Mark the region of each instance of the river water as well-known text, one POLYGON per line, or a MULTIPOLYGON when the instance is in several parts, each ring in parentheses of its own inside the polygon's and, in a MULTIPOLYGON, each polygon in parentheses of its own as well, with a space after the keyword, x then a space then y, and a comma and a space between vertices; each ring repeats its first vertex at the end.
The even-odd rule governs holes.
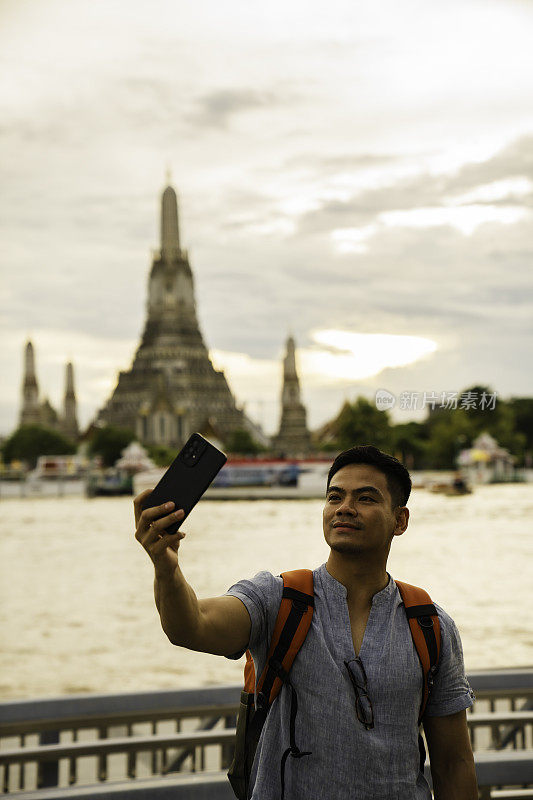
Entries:
MULTIPOLYGON (((153 567, 133 534, 132 498, 62 498, 9 499, 0 501, 0 619, 2 638, 0 661, 0 699, 27 698, 86 692, 100 693, 241 683, 243 663, 173 647, 162 632, 153 601, 153 567)), ((421 586, 455 619, 461 633, 467 670, 533 665, 532 577, 533 533, 533 486, 529 484, 479 486, 471 496, 447 497, 415 489, 410 502, 411 520, 407 533, 393 541, 387 569, 394 577, 421 586)), ((187 520, 180 556, 184 573, 200 598, 223 594, 232 583, 266 568, 275 574, 288 569, 316 566, 326 561, 329 552, 321 530, 322 500, 220 502, 203 500, 187 520)))

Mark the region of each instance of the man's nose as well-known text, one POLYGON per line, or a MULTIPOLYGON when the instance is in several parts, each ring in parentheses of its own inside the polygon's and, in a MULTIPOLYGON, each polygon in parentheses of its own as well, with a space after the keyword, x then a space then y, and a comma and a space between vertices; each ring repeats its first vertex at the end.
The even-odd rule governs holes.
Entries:
POLYGON ((355 503, 348 498, 345 498, 337 508, 336 513, 339 517, 340 516, 347 514, 357 515, 357 509, 355 503))

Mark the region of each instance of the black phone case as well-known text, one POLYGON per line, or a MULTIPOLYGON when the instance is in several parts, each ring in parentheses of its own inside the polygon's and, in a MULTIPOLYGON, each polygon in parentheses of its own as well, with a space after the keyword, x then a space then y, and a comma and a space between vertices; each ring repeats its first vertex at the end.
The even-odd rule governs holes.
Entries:
POLYGON ((193 433, 154 489, 143 503, 143 508, 153 507, 172 500, 175 504, 174 510, 182 509, 186 512, 184 518, 168 527, 165 533, 174 534, 196 504, 227 460, 226 455, 197 433, 193 433))

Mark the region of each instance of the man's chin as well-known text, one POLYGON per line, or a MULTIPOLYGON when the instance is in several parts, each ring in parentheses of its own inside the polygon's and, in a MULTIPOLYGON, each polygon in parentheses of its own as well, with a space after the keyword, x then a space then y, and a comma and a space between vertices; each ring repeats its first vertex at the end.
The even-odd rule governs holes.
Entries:
POLYGON ((348 541, 336 542, 330 542, 329 545, 331 550, 337 553, 344 555, 351 555, 356 556, 361 554, 366 551, 363 545, 348 541))

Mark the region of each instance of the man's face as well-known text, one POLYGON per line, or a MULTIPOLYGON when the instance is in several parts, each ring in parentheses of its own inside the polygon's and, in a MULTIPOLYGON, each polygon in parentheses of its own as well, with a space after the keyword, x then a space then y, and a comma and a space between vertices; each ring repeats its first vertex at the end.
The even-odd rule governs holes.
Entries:
POLYGON ((401 535, 407 526, 408 514, 407 509, 393 509, 391 498, 385 475, 373 466, 361 464, 351 464, 340 469, 333 475, 326 497, 326 501, 323 512, 323 525, 325 540, 332 550, 348 555, 354 555, 376 551, 388 552, 393 535, 401 535))

